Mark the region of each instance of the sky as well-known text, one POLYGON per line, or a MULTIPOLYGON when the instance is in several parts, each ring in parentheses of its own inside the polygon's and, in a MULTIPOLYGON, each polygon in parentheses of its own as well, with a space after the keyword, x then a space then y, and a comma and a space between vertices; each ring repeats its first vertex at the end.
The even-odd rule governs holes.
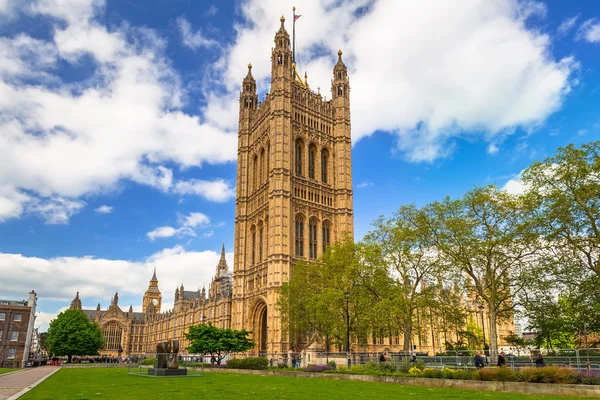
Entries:
POLYGON ((165 311, 171 307, 175 288, 182 283, 188 291, 210 284, 224 243, 230 267, 234 232, 238 104, 241 82, 251 61, 261 98, 270 89, 270 52, 281 14, 287 18, 286 27, 291 33, 292 5, 297 7, 296 35, 298 70, 307 72, 309 85, 330 98, 330 83, 339 48, 349 71, 352 121, 355 239, 360 239, 379 215, 390 215, 404 204, 424 205, 447 196, 458 197, 475 186, 493 184, 511 191, 519 189, 519 173, 533 162, 552 155, 558 147, 599 139, 600 39, 600 3, 588 1, 552 1, 484 0, 403 2, 388 0, 326 0, 316 1, 260 0, 0 0, 0 298, 21 300, 33 289, 39 294, 37 324, 43 331, 56 313, 67 307, 78 289, 84 307, 105 309, 116 291, 122 308, 141 310, 142 297, 156 266, 165 311))

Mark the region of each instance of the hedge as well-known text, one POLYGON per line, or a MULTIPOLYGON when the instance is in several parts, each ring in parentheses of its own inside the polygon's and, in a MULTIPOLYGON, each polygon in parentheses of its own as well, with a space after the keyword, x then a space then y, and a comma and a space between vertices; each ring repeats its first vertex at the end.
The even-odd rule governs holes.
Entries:
POLYGON ((267 370, 269 363, 268 359, 260 357, 255 358, 235 359, 230 359, 227 364, 227 368, 238 369, 263 370, 267 370))

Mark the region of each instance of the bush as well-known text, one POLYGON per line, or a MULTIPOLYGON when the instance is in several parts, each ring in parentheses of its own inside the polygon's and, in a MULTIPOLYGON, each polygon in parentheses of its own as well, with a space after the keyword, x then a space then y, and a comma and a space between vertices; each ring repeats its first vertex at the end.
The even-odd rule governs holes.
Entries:
POLYGON ((414 363, 416 367, 422 371, 425 369, 425 362, 422 360, 418 360, 414 363))
POLYGON ((432 368, 425 368, 422 372, 422 376, 426 378, 443 378, 443 373, 441 370, 437 370, 432 368))
POLYGON ((408 373, 412 366, 412 364, 408 362, 404 361, 402 362, 400 362, 397 366, 398 371, 402 373, 408 373))
POLYGON ((530 367, 522 368, 520 372, 524 381, 535 383, 569 383, 573 381, 575 373, 572 369, 563 367, 553 366, 548 366, 546 367, 534 368, 530 367))
POLYGON ((456 370, 453 374, 454 379, 463 380, 473 380, 474 378, 474 372, 471 370, 456 370))
POLYGON ((230 359, 227 364, 227 368, 238 369, 263 370, 267 370, 269 363, 268 359, 260 357, 255 358, 235 359, 230 359))
POLYGON ((333 360, 332 360, 328 362, 327 365, 332 366, 335 370, 336 366, 337 366, 335 361, 333 360))
POLYGON ((143 365, 147 365, 154 366, 155 364, 156 358, 147 358, 141 361, 142 366, 143 365))
POLYGON ((323 372, 329 370, 335 370, 335 367, 330 365, 313 365, 315 366, 311 366, 304 368, 302 368, 302 371, 307 372, 323 372))
POLYGON ((600 385, 600 373, 596 372, 579 372, 574 374, 571 378, 571 383, 591 385, 600 385))
POLYGON ((409 375, 414 376, 420 376, 422 372, 419 368, 415 367, 413 367, 408 371, 409 375))
POLYGON ((476 371, 473 375, 476 380, 487 381, 510 381, 514 382, 522 380, 520 373, 506 367, 500 367, 502 368, 490 369, 483 369, 476 371))

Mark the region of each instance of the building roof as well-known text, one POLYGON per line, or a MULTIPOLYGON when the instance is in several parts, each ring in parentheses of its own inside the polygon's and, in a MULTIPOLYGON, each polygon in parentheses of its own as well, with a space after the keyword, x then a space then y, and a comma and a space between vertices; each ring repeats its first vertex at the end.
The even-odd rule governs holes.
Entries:
POLYGON ((25 300, 20 301, 16 300, 0 300, 0 306, 28 306, 28 302, 25 300))

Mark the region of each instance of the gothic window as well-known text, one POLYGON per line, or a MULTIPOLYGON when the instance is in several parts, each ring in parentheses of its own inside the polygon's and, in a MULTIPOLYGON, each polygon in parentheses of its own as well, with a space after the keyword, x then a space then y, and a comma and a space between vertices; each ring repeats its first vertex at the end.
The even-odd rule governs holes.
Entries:
POLYGON ((304 223, 303 216, 297 215, 295 222, 295 255, 298 257, 304 257, 303 246, 304 223))
POLYGON ((314 179, 315 179, 315 164, 316 152, 316 148, 313 144, 309 146, 308 161, 309 163, 308 168, 309 178, 314 179))
POLYGON ((261 149, 260 157, 259 174, 259 184, 263 185, 262 184, 264 181, 264 157, 265 153, 264 149, 261 149))
POLYGON ((258 260, 260 263, 263 259, 263 225, 262 220, 260 223, 259 221, 258 236, 258 249, 259 247, 258 254, 258 260))
POLYGON ((341 85, 339 85, 338 88, 338 96, 342 96, 343 94, 343 89, 341 85))
POLYGON ((322 181, 323 183, 327 183, 328 179, 328 151, 324 148, 321 153, 321 167, 322 181))
POLYGON ((298 176, 302 176, 302 160, 303 144, 302 142, 299 138, 296 142, 295 162, 296 170, 296 175, 298 176))
POLYGON ((322 227, 322 238, 323 252, 325 252, 326 248, 330 243, 331 233, 331 225, 327 222, 323 222, 322 227))
POLYGON ((270 180, 269 179, 270 160, 270 144, 267 144, 266 159, 266 181, 270 180))
POLYGON ((288 64, 288 57, 286 54, 284 57, 284 66, 287 66, 288 64))
POLYGON ((309 258, 314 259, 317 257, 317 220, 315 219, 311 219, 309 223, 309 258))
POLYGON ((122 327, 116 322, 111 322, 103 327, 104 334, 105 346, 105 350, 117 351, 118 353, 121 343, 122 331, 122 327))
POLYGON ((253 160, 253 178, 252 176, 253 182, 253 190, 256 190, 258 186, 257 183, 257 174, 258 162, 258 158, 256 155, 253 160))
POLYGON ((256 228, 254 225, 251 229, 251 265, 253 265, 255 264, 256 256, 256 228))
POLYGON ((279 55, 277 57, 277 64, 280 65, 282 64, 282 57, 283 56, 279 55))

